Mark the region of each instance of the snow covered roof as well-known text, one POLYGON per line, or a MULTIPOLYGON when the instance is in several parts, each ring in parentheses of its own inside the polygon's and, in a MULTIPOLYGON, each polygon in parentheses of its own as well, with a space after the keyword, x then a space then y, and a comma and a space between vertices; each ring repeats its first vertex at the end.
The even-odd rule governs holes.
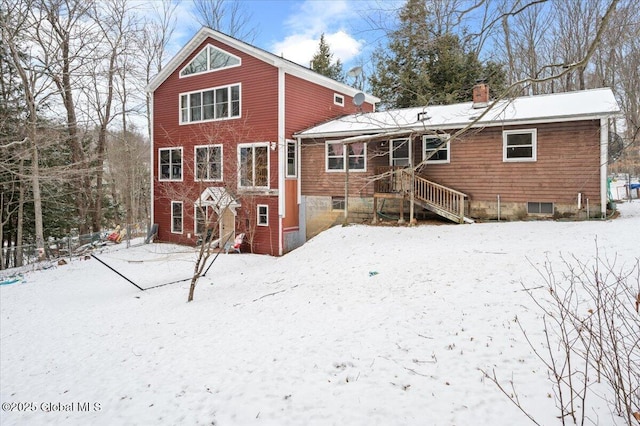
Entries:
POLYGON ((470 125, 474 127, 501 126, 515 124, 569 121, 604 118, 614 116, 620 113, 620 108, 610 88, 523 97, 492 102, 485 108, 473 108, 473 103, 469 102, 449 105, 436 105, 348 115, 299 132, 295 136, 302 138, 345 137, 370 133, 391 133, 399 131, 438 129, 459 129, 470 125))
POLYGON ((206 187, 200 196, 195 202, 195 206, 212 206, 217 213, 226 208, 230 208, 233 210, 241 205, 237 201, 224 187, 206 187))

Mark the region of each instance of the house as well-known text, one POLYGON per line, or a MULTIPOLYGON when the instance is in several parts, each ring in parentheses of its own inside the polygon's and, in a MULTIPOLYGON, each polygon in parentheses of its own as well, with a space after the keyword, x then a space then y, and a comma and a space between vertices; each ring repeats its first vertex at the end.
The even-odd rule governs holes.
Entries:
POLYGON ((245 233, 247 248, 256 253, 280 255, 302 244, 306 239, 299 208, 301 190, 299 176, 299 141, 293 137, 294 133, 334 118, 359 112, 373 112, 379 99, 316 73, 312 70, 208 28, 202 28, 150 83, 146 90, 151 94, 152 112, 152 223, 158 223, 158 240, 186 244, 195 244, 206 231, 208 238, 218 238, 221 245, 226 241, 233 241, 236 233, 245 233))
POLYGON ((380 218, 413 219, 426 209, 459 223, 473 219, 502 220, 555 217, 605 217, 607 205, 607 153, 610 123, 621 112, 612 92, 609 88, 491 101, 487 85, 480 84, 473 88, 473 101, 454 105, 433 106, 354 114, 338 118, 296 133, 300 148, 301 210, 305 219, 306 237, 310 238, 333 224, 346 220, 376 220, 380 218))

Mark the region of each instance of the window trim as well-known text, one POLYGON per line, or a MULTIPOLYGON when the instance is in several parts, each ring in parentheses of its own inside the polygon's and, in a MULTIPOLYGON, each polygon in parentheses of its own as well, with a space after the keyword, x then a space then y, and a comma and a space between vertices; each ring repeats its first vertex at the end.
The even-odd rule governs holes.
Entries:
POLYGON ((297 167, 298 169, 298 146, 297 141, 288 139, 285 143, 286 150, 285 151, 285 178, 297 178, 298 174, 297 167), (289 173, 289 159, 290 161, 289 148, 291 146, 293 146, 293 159, 292 157, 293 165, 293 173, 289 173))
POLYGON ((209 43, 195 55, 191 59, 187 64, 180 69, 179 74, 179 78, 186 78, 207 73, 215 72, 229 69, 241 66, 242 64, 242 58, 236 55, 230 53, 209 43), (209 47, 228 55, 239 60, 238 64, 231 65, 223 68, 209 69, 211 56, 210 58, 209 47), (207 70, 189 74, 183 76, 183 71, 191 64, 196 57, 200 55, 203 51, 207 51, 207 70))
MULTIPOLYGON (((344 144, 340 141, 332 140, 326 140, 325 143, 325 172, 332 173, 345 173, 349 162, 348 148, 349 144, 344 144), (344 148, 342 154, 343 158, 342 169, 329 169, 329 144, 343 144, 344 148)), ((357 142, 363 144, 363 151, 361 155, 364 160, 364 168, 355 169, 349 168, 349 173, 361 173, 367 171, 367 143, 363 142, 357 142)), ((335 156, 331 158, 339 158, 335 156)))
MULTIPOLYGON (((531 129, 523 129, 507 130, 503 130, 503 162, 537 162, 537 128, 531 129), (531 141, 532 153, 531 157, 508 158, 507 153, 507 142, 508 136, 514 134, 531 134, 531 141)), ((523 147, 526 145, 516 145, 519 147, 523 147)))
POLYGON ((257 226, 261 226, 268 227, 269 225, 269 206, 265 204, 257 204, 256 208, 256 212, 257 226), (261 215, 260 211, 261 207, 265 209, 265 213, 261 215), (263 223, 261 220, 263 216, 265 220, 263 223))
POLYGON ((333 97, 333 101, 334 105, 337 105, 343 107, 345 106, 345 99, 344 95, 338 93, 334 93, 333 97))
POLYGON ((389 156, 389 162, 390 166, 394 167, 394 160, 400 159, 404 159, 406 158, 407 162, 407 166, 411 165, 410 138, 395 138, 388 141, 389 151, 390 155, 389 156), (406 157, 394 158, 394 152, 396 151, 394 148, 394 141, 405 141, 407 144, 408 157, 406 157))
POLYGON ((183 234, 184 230, 184 205, 182 201, 171 201, 171 233, 174 234, 183 234), (179 203, 181 211, 180 224, 180 230, 179 232, 175 230, 174 229, 174 205, 178 205, 179 203))
POLYGON ((157 174, 159 182, 182 182, 184 178, 184 152, 183 147, 164 147, 162 148, 158 148, 158 167, 157 174), (180 178, 175 178, 171 177, 173 174, 171 169, 172 167, 172 159, 173 155, 170 154, 169 166, 170 165, 170 178, 163 178, 162 174, 161 151, 173 151, 178 149, 180 152, 180 178))
POLYGON ((188 92, 183 92, 178 94, 178 111, 179 125, 185 125, 211 122, 238 119, 242 117, 242 84, 238 82, 238 83, 206 88, 188 92), (195 120, 191 120, 191 95, 200 94, 200 102, 201 116, 203 116, 202 109, 204 102, 204 98, 203 94, 209 91, 214 91, 214 97, 213 105, 214 111, 214 118, 195 120), (215 118, 215 92, 220 89, 227 89, 229 93, 228 94, 229 115, 225 117, 215 118), (232 106, 233 101, 230 92, 233 87, 238 87, 238 115, 230 115, 233 109, 232 106), (184 107, 182 102, 183 96, 186 96, 186 107, 184 107), (187 111, 187 120, 183 120, 183 111, 187 111))
POLYGON ((201 211, 201 209, 204 209, 205 219, 205 223, 206 225, 207 218, 206 218, 208 211, 207 206, 201 205, 199 205, 198 202, 194 203, 194 213, 193 217, 194 221, 193 226, 193 234, 197 236, 201 234, 198 231, 198 219, 199 211, 201 211))
MULTIPOLYGON (((223 157, 224 149, 222 144, 209 144, 205 145, 195 145, 194 148, 194 182, 221 182, 224 180, 223 169, 223 163, 224 165, 223 157), (198 149, 207 148, 218 148, 219 146, 220 152, 220 179, 198 179, 198 165, 197 163, 198 159, 197 153, 198 149)), ((207 171, 209 170, 207 167, 207 171)))
POLYGON ((344 211, 346 205, 344 196, 332 196, 331 199, 331 210, 334 211, 344 211), (342 205, 338 209, 337 205, 342 205))
MULTIPOLYGON (((238 189, 247 190, 270 190, 270 143, 268 142, 256 142, 254 143, 241 143, 237 145, 237 183, 238 189), (267 175, 266 180, 268 185, 264 186, 246 186, 242 185, 242 178, 241 155, 242 148, 252 148, 253 159, 255 160, 255 148, 259 147, 266 147, 267 157, 267 163, 266 167, 267 175)), ((253 174, 255 183, 255 161, 253 161, 254 169, 253 174)))
POLYGON ((553 215, 555 211, 555 207, 554 202, 536 201, 527 201, 527 214, 530 215, 545 215, 543 216, 553 215), (550 206, 551 210, 550 212, 542 212, 542 205, 546 205, 550 206), (533 206, 537 206, 540 211, 536 212, 532 212, 530 207, 532 207, 533 206))
POLYGON ((443 135, 423 135, 422 140, 422 157, 424 162, 430 164, 447 164, 451 162, 450 147, 450 134, 445 134, 443 135), (441 140, 446 139, 446 143, 444 147, 437 150, 438 151, 445 151, 447 155, 447 160, 436 160, 428 159, 430 160, 425 160, 427 152, 427 140, 437 139, 441 140))

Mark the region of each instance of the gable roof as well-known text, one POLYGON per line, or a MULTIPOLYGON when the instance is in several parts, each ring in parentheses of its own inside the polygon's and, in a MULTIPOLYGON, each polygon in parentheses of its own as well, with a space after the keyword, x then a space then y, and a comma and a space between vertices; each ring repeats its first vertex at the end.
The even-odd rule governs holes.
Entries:
POLYGON ((422 131, 429 129, 459 129, 471 125, 475 127, 500 126, 508 125, 606 118, 620 114, 620 108, 610 88, 543 95, 521 97, 490 102, 488 108, 473 108, 473 103, 469 102, 449 105, 438 105, 347 115, 299 132, 293 135, 302 138, 343 137, 375 133, 394 134, 399 132, 422 131), (419 113, 423 119, 419 120, 419 113))
MULTIPOLYGON (((207 27, 202 27, 190 40, 149 83, 146 89, 148 93, 155 91, 201 44, 205 39, 210 38, 232 47, 244 53, 283 70, 289 74, 348 95, 353 96, 360 91, 352 87, 334 80, 305 67, 229 36, 220 32, 207 27)), ((365 102, 375 104, 381 100, 373 95, 365 94, 365 102)))

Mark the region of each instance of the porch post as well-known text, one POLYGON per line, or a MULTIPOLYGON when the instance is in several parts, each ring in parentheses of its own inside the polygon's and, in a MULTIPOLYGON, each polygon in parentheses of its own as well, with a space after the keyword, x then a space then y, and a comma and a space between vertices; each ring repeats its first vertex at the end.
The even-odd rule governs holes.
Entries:
POLYGON ((349 158, 348 151, 345 156, 345 150, 348 150, 348 144, 343 144, 343 161, 345 161, 345 200, 344 209, 345 207, 344 214, 344 224, 348 224, 348 212, 349 206, 348 208, 349 188, 349 158), (346 162, 344 159, 346 156, 346 162))
POLYGON ((414 203, 415 197, 415 178, 414 159, 413 134, 410 134, 409 141, 409 150, 410 176, 410 220, 409 222, 411 226, 416 224, 414 203))
POLYGON ((377 198, 374 192, 373 201, 373 216, 372 223, 375 224, 377 223, 377 198))

